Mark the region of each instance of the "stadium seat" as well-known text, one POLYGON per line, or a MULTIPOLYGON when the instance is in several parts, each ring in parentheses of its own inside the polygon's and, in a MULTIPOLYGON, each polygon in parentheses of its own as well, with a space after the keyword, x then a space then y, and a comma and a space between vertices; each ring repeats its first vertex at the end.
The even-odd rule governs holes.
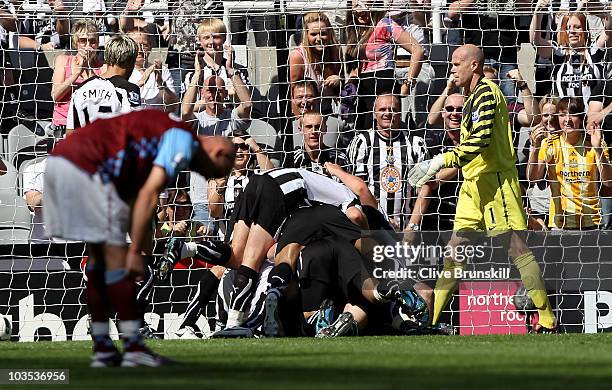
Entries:
MULTIPOLYGON (((24 125, 18 125, 9 131, 8 135, 7 156, 7 160, 18 169, 20 164, 23 163, 24 159, 18 159, 18 155, 20 152, 29 154, 33 158, 37 156, 36 146, 38 142, 48 137, 45 136, 37 136, 24 125)), ((46 150, 45 152, 42 154, 46 154, 46 150)), ((26 160, 30 158, 25 158, 26 160)))
MULTIPOLYGON (((328 116, 326 121, 327 125, 327 131, 323 138, 324 144, 331 147, 335 147, 337 143, 339 135, 339 122, 337 118, 330 116, 328 116)), ((303 138, 299 130, 295 129, 293 136, 294 147, 298 148, 303 145, 303 138)))
POLYGON ((248 132, 256 141, 259 145, 267 150, 272 150, 277 143, 278 135, 276 130, 273 126, 266 122, 262 120, 256 119, 251 120, 251 125, 248 132))
POLYGON ((3 159, 3 163, 7 166, 7 172, 0 176, 0 191, 12 191, 16 196, 17 192, 17 171, 14 166, 7 161, 3 159))
POLYGON ((31 214, 23 197, 19 196, 12 190, 0 189, 0 230, 12 230, 13 228, 16 230, 30 230, 31 222, 31 214))
POLYGON ((48 157, 46 155, 44 156, 40 156, 23 162, 20 166, 18 170, 18 174, 17 177, 18 181, 17 186, 17 192, 19 196, 23 196, 24 194, 24 181, 23 176, 26 168, 31 165, 35 164, 44 160, 48 157))
POLYGON ((265 121, 257 119, 253 119, 248 132, 262 148, 268 152, 268 156, 275 167, 280 166, 280 157, 277 152, 276 146, 280 144, 280 139, 275 128, 265 121))

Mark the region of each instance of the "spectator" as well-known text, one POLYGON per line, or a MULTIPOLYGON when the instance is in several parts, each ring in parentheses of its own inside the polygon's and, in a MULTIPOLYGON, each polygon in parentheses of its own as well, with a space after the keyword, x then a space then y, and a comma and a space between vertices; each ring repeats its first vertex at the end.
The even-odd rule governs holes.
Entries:
POLYGON ((448 18, 452 21, 461 20, 461 31, 464 44, 472 44, 482 48, 485 56, 485 63, 497 69, 500 76, 500 87, 508 102, 512 102, 516 100, 515 86, 507 74, 512 70, 517 68, 517 53, 520 46, 520 16, 517 10, 517 2, 513 1, 497 0, 480 1, 476 0, 459 0, 449 3, 448 18))
POLYGON ((166 67, 162 67, 161 60, 156 59, 150 64, 149 57, 152 48, 150 36, 139 30, 133 30, 127 34, 131 38, 137 43, 139 50, 136 58, 134 70, 129 79, 130 82, 139 86, 140 90, 141 102, 144 107, 160 109, 169 112, 175 112, 178 101, 177 95, 173 89, 174 85, 171 74, 166 67))
POLYGON ((57 135, 64 134, 66 130, 67 119, 73 88, 77 87, 94 75, 100 75, 103 62, 99 60, 97 51, 99 42, 98 32, 98 28, 93 21, 86 19, 81 19, 74 22, 71 31, 72 46, 76 53, 72 54, 60 54, 56 57, 55 62, 53 76, 53 84, 51 92, 52 97, 55 104, 53 114, 53 118, 52 122, 57 135))
POLYGON ((216 179, 208 182, 208 193, 210 216, 221 220, 220 230, 224 238, 228 241, 232 233, 227 231, 229 218, 232 214, 236 200, 246 186, 251 176, 258 171, 264 172, 274 167, 272 163, 257 142, 244 131, 235 131, 233 134, 233 142, 237 150, 234 168, 228 178, 216 179))
POLYGON ((350 164, 347 155, 343 152, 337 149, 324 145, 323 137, 327 130, 325 118, 318 112, 310 110, 304 113, 298 121, 301 134, 303 135, 303 146, 296 149, 294 153, 294 167, 299 168, 304 168, 322 174, 332 176, 324 167, 327 162, 337 164, 347 170, 350 164))
MULTIPOLYGON (((612 113, 612 82, 608 81, 598 83, 594 89, 589 101, 588 112, 589 122, 593 122, 597 126, 602 129, 604 141, 608 145, 612 144, 612 116, 609 114, 612 113)), ((600 201, 602 216, 602 228, 608 230, 612 230, 612 189, 607 187, 601 188, 600 201)))
POLYGON ((70 30, 69 29, 68 19, 63 15, 58 15, 66 10, 62 0, 47 0, 52 12, 51 18, 43 13, 31 14, 26 14, 24 18, 20 19, 18 44, 20 49, 33 49, 37 52, 52 50, 58 48, 66 47, 70 30))
MULTIPOLYGON (((25 168, 23 174, 23 184, 24 197, 29 208, 32 213, 31 233, 30 238, 32 242, 47 242, 51 239, 45 231, 43 224, 43 212, 44 174, 46 167, 46 158, 41 161, 30 165, 25 168)), ((54 147, 54 138, 49 138, 41 141, 49 154, 54 147)), ((6 166, 3 170, 6 171, 6 166)))
POLYGON ((612 43, 612 35, 606 32, 612 30, 612 18, 607 15, 601 15, 605 28, 596 40, 592 43, 585 14, 576 12, 569 13, 562 18, 556 42, 542 38, 536 31, 542 19, 541 9, 547 2, 539 2, 530 27, 530 40, 536 47, 537 53, 541 58, 551 59, 554 67, 552 76, 554 93, 560 97, 582 97, 585 107, 597 84, 609 78, 609 73, 606 68, 605 62, 606 47, 612 43))
POLYGON ((249 90, 243 82, 239 71, 229 70, 232 74, 232 81, 235 87, 238 102, 238 106, 234 109, 226 108, 225 104, 228 92, 223 78, 213 75, 203 78, 202 70, 199 66, 199 62, 195 62, 196 69, 191 77, 191 81, 182 103, 182 115, 185 120, 197 119, 198 135, 227 135, 236 130, 246 130, 250 125, 251 104, 249 90), (202 85, 200 101, 196 101, 200 84, 202 85), (203 85, 199 83, 204 79, 203 85))
POLYGON ((411 54, 410 68, 404 83, 412 87, 421 69, 421 62, 424 57, 424 51, 421 45, 407 32, 398 24, 386 16, 386 11, 374 9, 375 2, 371 0, 354 0, 352 9, 347 17, 346 34, 347 38, 346 59, 352 82, 358 83, 357 96, 358 94, 356 128, 361 130, 371 128, 373 124, 371 111, 375 98, 383 92, 399 92, 399 84, 395 78, 395 44, 399 45, 411 54))
POLYGON ((608 187, 612 185, 612 167, 609 162, 608 146, 602 140, 602 134, 596 123, 590 122, 585 132, 585 117, 583 100, 578 97, 566 97, 561 99, 557 106, 558 117, 561 131, 550 133, 544 124, 537 125, 532 131, 531 137, 533 146, 529 159, 528 174, 529 181, 536 182, 542 179, 547 171, 552 195, 549 214, 549 227, 553 229, 574 230, 583 230, 596 229, 601 223, 599 200, 599 182, 608 187))
MULTIPOLYGON (((316 82, 311 79, 306 79, 292 83, 291 88, 292 93, 291 108, 292 114, 294 115, 294 119, 298 118, 305 112, 311 110, 318 111, 320 107, 320 99, 319 90, 316 82)), ((294 132, 297 133, 299 129, 297 122, 294 121, 294 132)))
POLYGON ((276 46, 276 33, 279 28, 276 14, 267 11, 265 14, 260 13, 251 15, 245 14, 238 16, 230 14, 229 19, 231 34, 231 43, 234 45, 247 45, 247 36, 249 28, 253 30, 255 38, 255 43, 257 47, 265 47, 276 46))
POLYGON ((140 105, 140 92, 138 87, 127 80, 133 71, 138 49, 136 42, 127 36, 121 34, 111 39, 106 46, 104 54, 106 69, 103 73, 87 80, 73 93, 67 118, 67 134, 80 127, 85 125, 98 118, 100 114, 127 112, 140 105))
MULTIPOLYGON (((427 111, 429 104, 431 81, 435 79, 435 73, 428 60, 430 50, 428 25, 426 10, 430 9, 430 0, 391 0, 386 3, 391 7, 387 15, 400 25, 406 31, 412 35, 419 44, 423 47, 424 55, 421 69, 415 82, 413 95, 408 84, 402 85, 401 91, 401 95, 408 97, 406 111, 411 114, 416 123, 422 123, 426 120, 420 117, 427 115, 427 111)), ((405 78, 406 72, 411 70, 405 66, 409 66, 409 58, 398 54, 398 59, 396 62, 396 77, 400 79, 405 78)))
POLYGON ((44 240, 49 240, 48 235, 44 232, 42 203, 44 187, 43 182, 43 178, 46 165, 46 158, 40 162, 30 165, 26 167, 23 174, 24 182, 23 184, 24 194, 28 207, 32 213, 31 233, 30 238, 32 242, 40 242, 44 240))
POLYGON ((163 237, 191 237, 202 236, 206 234, 206 227, 202 224, 196 221, 191 221, 192 209, 192 204, 189 195, 185 189, 172 190, 168 192, 168 200, 170 200, 166 206, 165 212, 166 216, 165 220, 159 229, 158 236, 163 237))
POLYGON ((359 133, 353 140, 349 148, 349 159, 353 167, 353 173, 367 183, 370 190, 378 201, 382 209, 390 218, 392 224, 397 229, 403 229, 406 222, 406 215, 410 215, 410 202, 413 188, 408 185, 407 178, 408 171, 417 163, 426 160, 428 155, 424 140, 418 136, 409 136, 407 132, 400 128, 400 99, 395 95, 387 93, 377 97, 374 107, 376 124, 374 128, 368 131, 359 133))
POLYGON ((13 70, 15 68, 8 53, 9 45, 9 33, 17 31, 18 21, 15 12, 15 7, 7 0, 0 1, 0 133, 5 134, 17 124, 16 120, 17 106, 16 102, 18 93, 15 81, 15 76, 13 70))
MULTIPOLYGON (((425 184, 419 192, 419 198, 423 198, 420 209, 415 207, 409 223, 405 230, 452 230, 459 192, 462 181, 460 170, 456 168, 444 168, 436 175, 435 181, 425 184), (427 213, 428 209, 433 212, 427 213)), ((432 128, 427 130, 426 139, 429 155, 435 155, 450 151, 460 143, 460 132, 464 99, 463 94, 455 93, 447 95, 451 85, 454 85, 451 80, 441 96, 433 104, 428 119, 428 125, 432 128), (444 126, 442 131, 434 129, 440 117, 444 126)))
POLYGON ((181 96, 185 92, 187 81, 187 73, 194 69, 194 60, 196 51, 199 47, 197 29, 203 15, 222 15, 223 11, 222 1, 206 1, 205 5, 198 0, 169 0, 168 5, 172 13, 171 17, 163 25, 152 28, 143 18, 134 16, 143 6, 145 0, 129 0, 118 22, 122 31, 131 31, 134 27, 148 30, 159 30, 163 40, 168 43, 168 50, 166 62, 175 84, 173 89, 181 96))
MULTIPOLYGON (((528 188, 526 192, 528 203, 527 212, 528 210, 528 223, 530 230, 547 230, 551 196, 550 186, 547 180, 541 180, 528 188)), ((539 105, 540 111, 540 124, 551 134, 559 133, 560 129, 557 114, 557 99, 551 97, 547 95, 541 98, 539 105)))
MULTIPOLYGON (((251 102, 250 102, 248 89, 244 84, 239 72, 233 70, 230 65, 229 72, 233 75, 232 80, 236 89, 236 94, 240 104, 235 108, 231 109, 224 106, 227 95, 225 84, 222 78, 214 75, 208 77, 201 83, 203 77, 199 62, 195 62, 195 71, 191 77, 191 81, 182 102, 182 113, 184 120, 197 119, 198 134, 205 135, 229 135, 237 131, 246 131, 250 125, 251 102), (203 86, 201 93, 201 100, 196 102, 196 98, 199 94, 199 85, 203 86)), ((211 223, 208 208, 207 189, 208 185, 205 178, 192 172, 191 177, 191 197, 194 207, 194 220, 207 224, 211 223)))
POLYGON ((332 98, 338 98, 340 90, 343 72, 340 57, 340 50, 337 39, 327 16, 321 12, 309 12, 304 17, 304 31, 301 44, 293 50, 289 57, 290 72, 289 77, 290 83, 306 79, 311 79, 316 81, 322 96, 322 112, 328 114, 332 112, 332 98))

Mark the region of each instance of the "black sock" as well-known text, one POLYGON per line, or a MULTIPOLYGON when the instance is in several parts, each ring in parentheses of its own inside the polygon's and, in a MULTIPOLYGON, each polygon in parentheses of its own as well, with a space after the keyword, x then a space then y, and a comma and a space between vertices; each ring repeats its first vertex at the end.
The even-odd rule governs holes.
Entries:
POLYGON ((274 266, 270 272, 268 276, 269 289, 275 289, 282 293, 286 288, 291 280, 293 273, 290 265, 286 263, 281 263, 274 266))
POLYGON ((242 264, 237 271, 235 279, 234 279, 232 296, 230 302, 230 309, 236 310, 244 313, 248 307, 257 288, 257 280, 259 276, 258 272, 242 264))
POLYGON ((199 283, 196 293, 190 302, 185 313, 185 317, 183 322, 180 327, 190 326, 196 329, 196 323, 200 316, 200 315, 207 305, 213 296, 217 291, 220 281, 210 270, 206 270, 202 278, 199 283))
POLYGON ((197 251, 194 257, 202 260, 210 264, 215 265, 225 265, 230 260, 231 256, 231 246, 223 241, 213 240, 208 240, 204 241, 200 241, 196 243, 197 251))

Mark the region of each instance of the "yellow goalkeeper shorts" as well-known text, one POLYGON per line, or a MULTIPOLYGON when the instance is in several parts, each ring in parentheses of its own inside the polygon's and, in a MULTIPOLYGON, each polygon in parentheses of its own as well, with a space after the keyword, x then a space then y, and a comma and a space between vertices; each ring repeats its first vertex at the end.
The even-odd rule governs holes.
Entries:
POLYGON ((520 188, 516 171, 506 171, 506 172, 482 174, 478 177, 471 180, 465 180, 461 186, 454 224, 454 231, 483 231, 492 235, 511 230, 527 230, 526 218, 522 203, 520 188))

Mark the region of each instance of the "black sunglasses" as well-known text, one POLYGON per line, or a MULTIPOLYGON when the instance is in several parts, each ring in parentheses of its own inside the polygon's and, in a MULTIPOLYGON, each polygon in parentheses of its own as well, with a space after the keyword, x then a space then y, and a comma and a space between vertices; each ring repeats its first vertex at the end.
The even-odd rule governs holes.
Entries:
POLYGON ((461 113, 463 108, 462 107, 446 106, 444 108, 446 112, 457 112, 461 113))
POLYGON ((249 146, 245 143, 235 143, 236 148, 240 150, 249 150, 249 146))

